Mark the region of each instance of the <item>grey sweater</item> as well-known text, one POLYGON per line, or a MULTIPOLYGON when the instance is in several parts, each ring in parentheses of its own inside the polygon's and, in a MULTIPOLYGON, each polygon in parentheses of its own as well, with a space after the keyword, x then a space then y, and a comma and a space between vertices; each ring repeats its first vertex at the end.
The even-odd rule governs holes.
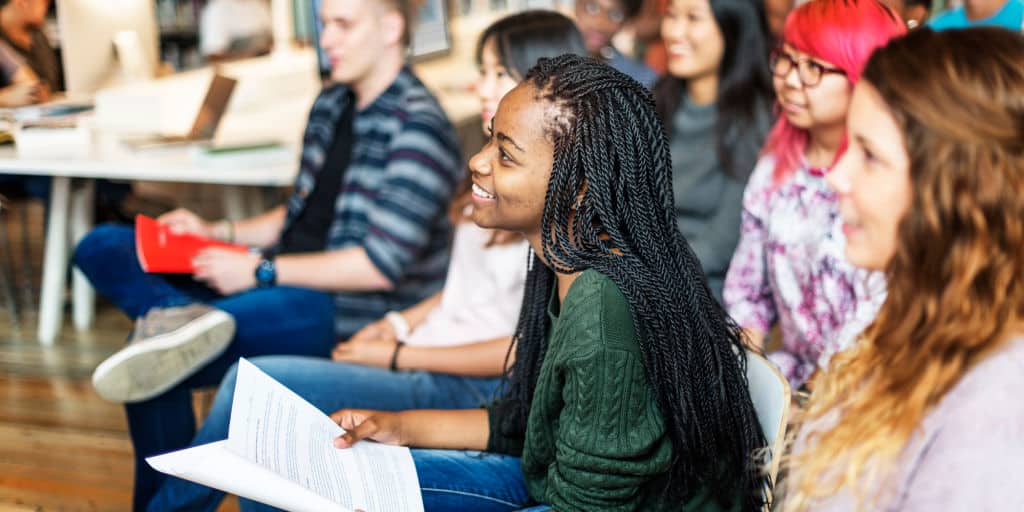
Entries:
MULTIPOLYGON (((1024 337, 1017 337, 970 369, 925 417, 903 450, 883 487, 877 488, 882 498, 860 509, 882 512, 995 512, 1024 510, 1024 495, 1021 491, 1024 471, 1024 402, 1019 398, 1024 385, 1024 337)), ((851 512, 857 509, 857 496, 849 489, 842 489, 838 494, 812 504, 810 508, 816 512, 851 512)), ((794 453, 804 451, 808 434, 829 428, 838 417, 833 413, 801 430, 794 446, 794 453)))
MULTIPOLYGON (((673 188, 678 226, 699 259, 715 297, 721 302, 724 279, 739 238, 743 191, 752 169, 739 169, 735 176, 726 175, 718 158, 716 128, 717 110, 715 105, 695 105, 685 97, 673 117, 672 135, 670 141, 673 169, 673 188)), ((756 127, 763 135, 769 131, 771 119, 769 112, 759 113, 756 127)))

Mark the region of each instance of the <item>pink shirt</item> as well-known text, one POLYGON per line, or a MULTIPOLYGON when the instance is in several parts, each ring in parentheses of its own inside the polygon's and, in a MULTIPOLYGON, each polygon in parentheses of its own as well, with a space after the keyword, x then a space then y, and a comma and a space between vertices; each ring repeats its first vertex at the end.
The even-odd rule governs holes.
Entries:
POLYGON ((411 345, 426 346, 448 346, 488 340, 514 334, 524 293, 527 265, 528 243, 524 240, 509 244, 487 246, 493 232, 481 228, 470 222, 463 222, 456 227, 452 249, 452 255, 440 305, 403 341, 411 345))

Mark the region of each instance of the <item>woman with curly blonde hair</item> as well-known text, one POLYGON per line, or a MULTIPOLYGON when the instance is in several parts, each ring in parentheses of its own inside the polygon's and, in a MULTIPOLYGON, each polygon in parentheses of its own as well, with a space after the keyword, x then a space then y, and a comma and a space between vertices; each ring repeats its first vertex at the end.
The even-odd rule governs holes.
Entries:
POLYGON ((943 33, 921 30, 889 43, 873 55, 855 89, 847 122, 849 148, 828 179, 839 195, 847 242, 846 255, 854 265, 886 272, 889 294, 876 319, 853 349, 839 355, 814 383, 814 392, 795 442, 784 497, 784 511, 895 510, 1024 510, 1024 496, 1019 487, 1024 463, 1024 317, 1024 37, 1000 28, 980 28, 943 33))

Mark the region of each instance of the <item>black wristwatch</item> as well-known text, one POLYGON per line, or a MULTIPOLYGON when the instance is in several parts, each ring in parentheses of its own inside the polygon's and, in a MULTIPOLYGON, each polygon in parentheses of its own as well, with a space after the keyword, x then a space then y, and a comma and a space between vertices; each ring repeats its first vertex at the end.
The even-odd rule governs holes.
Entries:
POLYGON ((256 281, 259 288, 264 288, 274 286, 277 280, 275 263, 273 254, 264 253, 254 272, 256 281))

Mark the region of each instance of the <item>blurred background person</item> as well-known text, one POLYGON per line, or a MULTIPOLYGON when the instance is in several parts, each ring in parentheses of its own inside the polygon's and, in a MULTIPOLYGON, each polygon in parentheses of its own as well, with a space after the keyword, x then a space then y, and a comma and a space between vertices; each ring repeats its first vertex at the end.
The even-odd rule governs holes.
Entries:
POLYGON ((767 356, 789 380, 792 389, 799 389, 831 355, 847 347, 855 334, 873 319, 885 291, 883 276, 855 268, 845 260, 837 198, 824 179, 846 146, 845 122, 852 89, 872 51, 905 32, 905 26, 891 10, 875 0, 814 0, 795 9, 786 20, 783 45, 772 53, 771 63, 780 116, 767 139, 764 151, 744 190, 740 239, 725 280, 724 299, 730 315, 745 329, 756 348, 763 348, 765 337, 777 324, 782 347, 767 356))
POLYGON ((643 63, 621 53, 612 43, 613 38, 632 20, 640 13, 643 0, 577 0, 575 4, 575 19, 588 50, 591 56, 604 62, 650 88, 658 78, 657 74, 643 63))
POLYGON ((962 5, 947 11, 938 15, 930 21, 929 26, 935 30, 940 30, 966 28, 976 26, 998 26, 1018 32, 1024 30, 1024 0, 964 0, 962 5))
POLYGON ((739 237, 743 191, 774 118, 772 114, 774 95, 768 58, 770 39, 765 29, 762 0, 672 0, 662 26, 662 35, 669 51, 668 74, 659 81, 654 90, 657 109, 669 135, 673 170, 673 190, 678 226, 699 259, 715 298, 721 302, 723 282, 739 237))

